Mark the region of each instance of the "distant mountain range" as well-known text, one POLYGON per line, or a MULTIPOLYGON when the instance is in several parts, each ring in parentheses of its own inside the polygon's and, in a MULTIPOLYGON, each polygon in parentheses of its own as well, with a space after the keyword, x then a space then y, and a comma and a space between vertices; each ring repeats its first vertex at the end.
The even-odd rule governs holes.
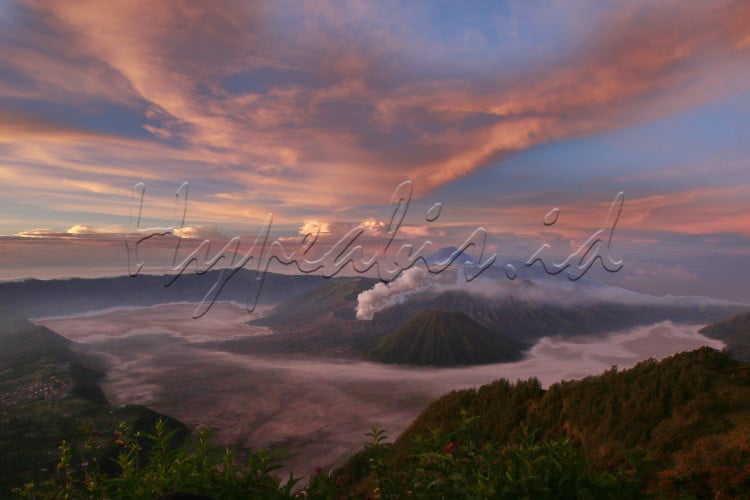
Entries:
MULTIPOLYGON (((512 342, 515 350, 522 351, 546 336, 596 335, 666 320, 702 324, 724 319, 750 310, 749 306, 719 301, 693 298, 657 298, 600 285, 577 284, 581 293, 575 293, 529 280, 503 281, 486 280, 472 289, 473 282, 459 289, 440 285, 404 295, 403 300, 376 312, 370 321, 356 320, 357 295, 370 289, 376 282, 363 278, 339 278, 282 303, 252 324, 271 327, 276 334, 261 337, 240 339, 222 344, 214 343, 211 347, 247 353, 308 354, 331 356, 352 356, 395 363, 424 364, 427 354, 397 355, 385 354, 385 346, 403 346, 416 340, 408 340, 409 335, 424 334, 432 327, 424 323, 435 318, 421 314, 427 311, 461 314, 494 335, 512 342)), ((462 359, 480 361, 468 350, 456 353, 456 358, 436 357, 433 365, 451 365, 462 359)), ((507 343, 488 353, 487 358, 504 359, 511 344, 507 343)), ((432 331, 436 339, 447 334, 447 325, 441 325, 442 331, 432 331)), ((456 334, 460 336, 461 327, 456 327, 456 334)))
POLYGON ((425 258, 426 264, 430 266, 438 266, 452 260, 452 265, 457 266, 463 266, 465 265, 472 266, 477 264, 475 260, 469 255, 463 252, 459 251, 459 249, 455 247, 444 247, 433 254, 425 258))
MULTIPOLYGON (((20 281, 0 282, 0 304, 8 306, 31 318, 74 314, 116 307, 133 306, 149 306, 157 304, 177 302, 199 303, 215 283, 220 280, 222 270, 213 270, 201 275, 190 273, 183 274, 168 287, 163 276, 147 275, 94 278, 79 278, 44 280, 29 279, 20 281)), ((267 273, 264 280, 258 304, 273 304, 318 287, 326 282, 325 278, 308 275, 286 275, 267 273)), ((257 273, 240 268, 225 284, 218 299, 247 303, 251 292, 258 289, 257 273)))
MULTIPOLYGON (((539 265, 527 266, 522 262, 512 263, 516 279, 509 280, 503 267, 491 267, 475 280, 466 283, 462 270, 464 263, 471 268, 472 258, 449 246, 427 259, 428 264, 443 262, 456 254, 455 264, 437 276, 417 267, 390 284, 379 284, 377 279, 363 277, 325 278, 309 275, 266 274, 258 303, 275 306, 265 316, 250 323, 271 328, 275 334, 210 343, 207 347, 242 353, 267 354, 296 354, 362 358, 412 364, 425 364, 430 356, 402 347, 406 345, 421 346, 449 345, 457 352, 435 356, 430 363, 444 365, 512 359, 544 336, 596 335, 666 320, 706 324, 750 312, 750 306, 702 297, 655 297, 605 285, 586 278, 571 282, 563 272, 551 277, 539 265), (358 301, 365 296, 384 299, 371 302, 370 320, 357 320, 358 301), (504 341, 479 348, 479 328, 492 333, 493 337, 504 341), (423 315, 425 311, 460 314, 463 320, 448 319, 447 315, 437 322, 434 315, 423 315), (445 344, 451 330, 457 337, 455 343, 445 344)), ((222 271, 211 271, 202 275, 187 273, 166 288, 162 276, 148 276, 40 281, 34 280, 0 283, 0 303, 31 317, 67 315, 121 306, 150 306, 161 303, 201 301, 215 283, 221 281, 222 271)), ((240 269, 225 285, 218 299, 252 303, 258 288, 257 273, 240 269)))

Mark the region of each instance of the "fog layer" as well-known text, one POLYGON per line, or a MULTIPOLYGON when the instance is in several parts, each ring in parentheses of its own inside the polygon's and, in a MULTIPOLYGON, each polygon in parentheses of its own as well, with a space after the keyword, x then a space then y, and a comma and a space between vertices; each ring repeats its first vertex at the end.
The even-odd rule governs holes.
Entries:
POLYGON ((249 335, 272 334, 268 330, 245 325, 250 316, 241 305, 222 303, 201 320, 190 320, 194 305, 176 304, 147 308, 109 311, 78 317, 45 319, 36 321, 106 357, 110 370, 102 388, 113 404, 139 403, 192 425, 210 428, 218 444, 238 444, 247 448, 282 447, 290 454, 283 464, 297 474, 309 475, 316 466, 331 467, 363 447, 364 433, 377 421, 395 439, 429 402, 451 390, 481 385, 499 378, 514 380, 537 377, 545 387, 557 381, 600 373, 615 364, 624 369, 650 357, 659 358, 705 345, 722 349, 723 343, 699 335, 700 326, 664 322, 596 338, 563 339, 542 338, 520 362, 447 369, 421 369, 342 360, 248 356, 206 349, 201 343, 249 335))

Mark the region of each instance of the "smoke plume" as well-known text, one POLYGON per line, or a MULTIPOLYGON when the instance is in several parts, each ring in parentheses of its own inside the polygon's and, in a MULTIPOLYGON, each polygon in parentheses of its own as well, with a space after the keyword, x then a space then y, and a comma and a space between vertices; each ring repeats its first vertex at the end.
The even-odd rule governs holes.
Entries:
POLYGON ((404 302, 410 295, 428 288, 437 280, 437 276, 431 274, 424 268, 413 267, 404 271, 397 279, 389 283, 377 283, 374 287, 359 294, 357 299, 356 318, 362 320, 371 320, 376 312, 386 307, 404 302))

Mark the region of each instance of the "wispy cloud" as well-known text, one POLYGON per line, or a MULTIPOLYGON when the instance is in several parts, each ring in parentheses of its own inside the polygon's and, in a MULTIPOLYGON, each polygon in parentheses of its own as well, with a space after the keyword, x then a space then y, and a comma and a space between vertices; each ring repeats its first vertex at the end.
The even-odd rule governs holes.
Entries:
MULTIPOLYGON (((0 14, 0 209, 10 215, 0 221, 0 233, 82 239, 86 230, 68 231, 78 224, 95 228, 127 226, 134 183, 145 181, 144 224, 174 224, 180 209, 174 194, 183 181, 192 182, 184 237, 217 238, 258 227, 270 211, 279 238, 298 239, 299 227, 317 220, 323 244, 363 223, 372 242, 383 231, 382 209, 394 187, 407 178, 414 180, 415 200, 424 203, 435 193, 459 196, 465 205, 448 203, 439 222, 410 217, 401 229, 398 242, 432 240, 456 245, 473 227, 485 226, 496 245, 519 250, 537 240, 552 240, 569 249, 599 228, 619 182, 631 185, 618 230, 643 243, 649 233, 676 239, 679 235, 748 234, 746 152, 732 142, 733 167, 708 157, 689 162, 653 138, 644 162, 665 176, 633 174, 609 155, 600 167, 582 166, 581 185, 559 188, 531 163, 513 179, 531 186, 521 192, 502 185, 502 203, 497 202, 498 178, 483 177, 484 172, 503 169, 522 153, 638 127, 721 101, 732 101, 750 90, 750 5, 741 1, 692 2, 568 2, 487 4, 471 10, 424 2, 276 2, 260 4, 234 0, 206 3, 77 0, 66 2, 31 0, 12 4, 0 14), (542 218, 554 205, 562 209, 559 223, 543 227, 542 218), (585 189, 606 184, 611 191, 587 195, 585 189), (727 182, 703 184, 710 175, 727 175, 727 182), (667 190, 661 187, 678 176, 681 183, 667 190)), ((698 128, 709 142, 717 132, 706 124, 698 128)))
MULTIPOLYGON (((158 166, 161 179, 216 177, 247 187, 246 205, 253 209, 253 193, 268 192, 288 206, 374 203, 403 178, 413 178, 420 194, 441 186, 516 152, 547 142, 596 133, 661 116, 747 87, 750 51, 746 45, 748 9, 744 2, 682 5, 631 3, 600 10, 593 21, 582 15, 586 3, 573 4, 573 14, 562 20, 574 34, 567 53, 543 68, 526 67, 520 72, 450 74, 449 66, 430 72, 416 57, 431 47, 387 28, 384 9, 366 5, 306 4, 302 8, 283 3, 249 7, 244 1, 186 6, 171 2, 110 2, 38 2, 23 10, 23 21, 6 34, 2 62, 29 85, 2 85, 8 95, 29 100, 75 102, 92 114, 104 103, 129 107, 139 113, 142 128, 152 137, 102 140, 67 124, 60 126, 42 116, 11 116, 4 127, 14 140, 31 139, 39 151, 31 157, 46 165, 102 172, 96 153, 115 159, 110 186, 158 166), (96 139, 96 152, 86 148, 96 139), (77 161, 65 162, 73 151, 77 161)), ((29 159, 28 150, 17 155, 29 159)))

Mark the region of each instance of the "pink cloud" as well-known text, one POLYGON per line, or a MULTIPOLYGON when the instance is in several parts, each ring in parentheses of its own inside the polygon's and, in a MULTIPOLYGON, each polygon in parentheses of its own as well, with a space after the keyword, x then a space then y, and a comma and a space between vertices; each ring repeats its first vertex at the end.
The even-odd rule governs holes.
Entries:
MULTIPOLYGON (((365 4, 342 12, 316 3, 300 7, 309 19, 298 32, 286 33, 273 23, 288 14, 286 6, 249 6, 245 1, 185 5, 172 2, 119 1, 107 3, 38 1, 30 5, 42 29, 18 28, 14 40, 0 56, 3 65, 33 82, 25 88, 6 86, 0 92, 7 96, 79 102, 83 108, 101 101, 123 105, 142 113, 142 126, 154 136, 151 140, 103 136, 17 113, 0 118, 0 142, 9 148, 0 165, 3 197, 41 198, 54 209, 121 214, 134 180, 173 182, 218 178, 237 187, 237 193, 216 187, 215 195, 190 200, 194 225, 261 219, 274 209, 254 200, 262 195, 279 200, 285 211, 276 216, 284 223, 298 223, 292 212, 313 209, 319 213, 366 203, 379 203, 403 178, 413 179, 419 196, 518 152, 543 143, 589 135, 664 116, 748 88, 748 4, 739 1, 698 4, 636 2, 600 10, 595 24, 583 26, 588 35, 555 63, 518 74, 433 76, 398 72, 397 66, 417 65, 425 47, 389 34, 375 22, 366 30, 370 8, 365 4), (303 76, 270 83, 267 89, 227 90, 224 80, 240 73, 270 68, 303 76), (461 125, 479 115, 486 120, 471 128, 461 125), (39 183, 31 190, 25 181, 31 171, 39 183)), ((174 207, 171 198, 151 199, 153 217, 168 218, 174 207)), ((503 213, 529 227, 534 213, 521 206, 503 213)), ((668 217, 645 205, 635 214, 665 226, 668 217)), ((584 215, 569 210, 567 221, 583 233, 584 215)))

